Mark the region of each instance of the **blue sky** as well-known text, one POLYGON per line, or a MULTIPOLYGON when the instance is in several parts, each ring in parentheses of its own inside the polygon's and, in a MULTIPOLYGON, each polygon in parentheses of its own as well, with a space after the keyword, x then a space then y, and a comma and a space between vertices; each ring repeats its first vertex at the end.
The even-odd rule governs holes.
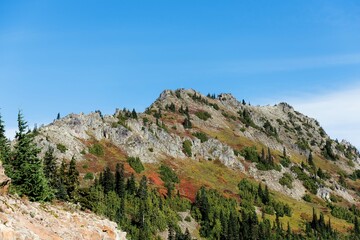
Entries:
POLYGON ((360 1, 317 0, 311 1, 298 0, 288 1, 213 1, 209 0, 157 1, 9 1, 0 1, 0 109, 10 134, 16 127, 16 116, 18 109, 22 109, 30 125, 51 122, 59 111, 63 116, 71 112, 88 112, 100 109, 105 113, 113 113, 116 107, 135 108, 140 111, 151 104, 163 89, 193 88, 205 94, 212 93, 231 92, 239 99, 245 99, 253 104, 272 104, 282 101, 288 102, 309 116, 317 118, 333 138, 346 138, 360 148, 360 64, 360 1))

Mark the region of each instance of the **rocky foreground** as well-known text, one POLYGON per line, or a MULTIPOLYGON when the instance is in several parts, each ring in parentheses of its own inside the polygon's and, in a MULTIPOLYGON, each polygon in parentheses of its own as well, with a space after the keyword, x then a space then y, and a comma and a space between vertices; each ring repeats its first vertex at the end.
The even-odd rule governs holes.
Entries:
POLYGON ((50 240, 58 240, 62 239, 73 240, 81 240, 85 239, 90 240, 119 240, 126 239, 126 233, 121 231, 117 228, 117 224, 107 219, 98 216, 92 213, 80 211, 76 205, 72 205, 68 203, 36 203, 13 196, 7 195, 7 190, 10 179, 6 177, 2 166, 0 164, 0 185, 1 189, 0 204, 0 240, 35 240, 39 239, 50 240))

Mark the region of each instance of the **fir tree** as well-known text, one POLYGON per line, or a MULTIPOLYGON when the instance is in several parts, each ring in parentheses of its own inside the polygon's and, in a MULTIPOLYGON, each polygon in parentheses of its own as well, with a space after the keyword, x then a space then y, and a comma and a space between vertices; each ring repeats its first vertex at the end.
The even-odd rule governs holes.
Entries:
POLYGON ((68 167, 67 163, 63 160, 58 171, 59 181, 59 189, 56 195, 57 198, 62 200, 66 200, 68 199, 67 186, 67 171, 68 167))
POLYGON ((358 217, 355 216, 354 221, 354 232, 355 236, 360 236, 360 228, 359 224, 358 217))
POLYGON ((59 186, 58 186, 60 181, 59 180, 58 171, 56 163, 56 160, 53 154, 54 154, 54 148, 50 146, 46 152, 45 151, 44 162, 44 173, 47 179, 48 179, 49 185, 53 190, 57 190, 59 186))
POLYGON ((140 199, 144 200, 146 199, 148 194, 147 191, 147 179, 145 175, 143 175, 141 180, 140 183, 139 188, 137 194, 140 199))
POLYGON ((313 212, 311 225, 312 229, 316 229, 318 228, 317 225, 318 227, 318 222, 316 213, 314 207, 313 208, 313 212))
POLYGON ((263 190, 260 182, 258 186, 257 196, 260 200, 263 199, 263 194, 264 196, 263 190))
POLYGON ((124 166, 122 163, 120 166, 119 162, 116 166, 115 179, 115 192, 119 195, 117 196, 121 197, 121 198, 125 196, 125 181, 124 170, 124 166))
POLYGON ((289 221, 287 224, 287 231, 286 236, 287 240, 290 240, 292 235, 291 227, 290 226, 289 221))
POLYGON ((191 129, 192 128, 192 124, 189 117, 186 117, 184 120, 183 125, 185 129, 191 129))
POLYGON ((166 181, 165 186, 167 190, 167 198, 170 198, 168 199, 172 198, 172 191, 174 190, 174 186, 172 182, 167 182, 166 181))
POLYGON ((106 194, 113 190, 114 190, 114 182, 115 184, 114 176, 109 167, 106 167, 104 170, 103 175, 103 179, 102 184, 104 189, 104 193, 106 194))
POLYGON ((270 201, 270 194, 268 188, 267 184, 266 186, 265 184, 265 188, 263 196, 263 202, 265 205, 269 203, 270 201))
POLYGON ((14 157, 10 164, 11 166, 11 175, 12 181, 20 195, 27 195, 31 201, 43 201, 50 200, 53 196, 53 195, 48 185, 48 183, 43 171, 43 166, 41 160, 37 156, 40 151, 34 142, 34 135, 29 131, 27 131, 28 126, 26 121, 24 120, 21 111, 18 114, 18 131, 15 137, 16 143, 14 149, 14 157))
POLYGON ((273 159, 271 153, 269 146, 268 148, 268 159, 267 163, 272 166, 274 165, 273 159))
POLYGON ((74 199, 76 191, 78 187, 79 183, 79 178, 78 180, 79 174, 79 173, 77 169, 76 168, 76 162, 75 157, 72 157, 71 162, 70 160, 69 168, 67 174, 67 188, 68 196, 72 199, 74 199))
POLYGON ((192 238, 188 228, 187 227, 184 235, 183 240, 191 240, 192 238))
POLYGON ((310 152, 308 158, 308 163, 310 166, 314 166, 313 158, 312 153, 313 152, 310 152))
POLYGON ((131 116, 133 119, 137 119, 138 117, 136 112, 135 109, 133 109, 131 115, 131 116))
POLYGON ((174 228, 171 226, 169 226, 168 229, 168 240, 176 240, 174 228))
POLYGON ((136 187, 135 178, 134 174, 131 174, 130 178, 127 180, 127 184, 126 188, 128 193, 132 195, 133 194, 136 192, 136 187))
POLYGON ((284 146, 283 149, 283 158, 287 158, 286 148, 284 146))
POLYGON ((263 149, 262 147, 261 160, 264 164, 266 159, 265 152, 264 147, 263 149))

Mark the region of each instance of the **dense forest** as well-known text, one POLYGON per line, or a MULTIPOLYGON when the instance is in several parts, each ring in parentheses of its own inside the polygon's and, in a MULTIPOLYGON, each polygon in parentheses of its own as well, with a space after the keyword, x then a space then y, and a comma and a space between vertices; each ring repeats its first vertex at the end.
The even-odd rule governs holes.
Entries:
MULTIPOLYGON (((140 174, 143 168, 140 159, 129 157, 127 160, 131 167, 139 174, 140 178, 126 172, 123 164, 117 164, 115 170, 105 166, 102 172, 94 176, 88 176, 92 181, 91 186, 85 187, 80 186, 79 173, 76 167, 76 159, 72 158, 69 162, 63 161, 58 165, 59 160, 54 157, 54 148, 48 148, 43 159, 38 157, 40 150, 34 142, 36 129, 30 131, 20 111, 18 117, 18 129, 12 148, 5 134, 5 127, 0 115, 0 156, 7 175, 12 179, 11 193, 26 196, 32 201, 50 201, 54 200, 75 202, 79 204, 83 210, 88 209, 119 224, 120 228, 128 233, 131 239, 158 239, 160 232, 168 231, 168 239, 187 240, 193 238, 187 228, 183 232, 178 224, 180 220, 179 212, 190 212, 192 217, 200 224, 200 236, 207 239, 342 239, 360 239, 359 213, 355 209, 351 210, 343 209, 333 206, 332 213, 335 217, 343 218, 354 224, 353 229, 346 236, 334 231, 330 219, 325 219, 324 215, 313 210, 311 221, 304 223, 303 231, 297 232, 292 231, 290 225, 283 226, 280 220, 283 216, 292 217, 292 207, 274 198, 266 185, 256 184, 244 178, 238 185, 238 193, 231 198, 225 197, 215 190, 204 187, 199 188, 194 202, 180 196, 175 187, 179 180, 175 172, 164 164, 160 166, 159 173, 166 186, 167 192, 163 195, 156 189, 149 186, 147 177, 140 174), (349 210, 350 214, 346 215, 349 210)), ((275 166, 270 157, 268 161, 264 152, 261 156, 255 155, 254 160, 265 166, 275 166)), ((244 150, 243 154, 248 158, 252 159, 253 150, 249 148, 244 150)))

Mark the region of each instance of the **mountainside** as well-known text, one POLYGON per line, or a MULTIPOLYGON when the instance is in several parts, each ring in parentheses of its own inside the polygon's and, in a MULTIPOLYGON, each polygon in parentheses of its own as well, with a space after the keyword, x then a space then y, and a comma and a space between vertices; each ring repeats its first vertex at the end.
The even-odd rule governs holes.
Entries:
MULTIPOLYGON (((290 205, 293 209, 293 218, 285 217, 281 220, 285 226, 288 221, 293 229, 300 229, 308 218, 313 207, 332 219, 334 227, 341 232, 347 232, 353 221, 345 222, 346 218, 334 213, 333 209, 341 208, 346 210, 352 206, 359 207, 360 181, 360 156, 358 150, 346 141, 332 140, 316 120, 299 113, 286 103, 280 103, 274 106, 252 106, 244 101, 239 101, 230 94, 209 95, 205 96, 193 90, 180 89, 175 91, 165 90, 159 97, 143 114, 125 109, 116 111, 113 115, 103 115, 99 110, 89 114, 70 114, 36 130, 36 141, 42 149, 42 156, 50 145, 55 149, 54 153, 58 160, 76 158, 82 186, 88 186, 93 182, 85 177, 92 173, 98 176, 107 165, 114 172, 116 163, 125 163, 125 171, 128 175, 134 173, 138 179, 143 174, 147 176, 153 188, 166 196, 166 185, 159 175, 159 165, 169 166, 180 179, 174 186, 180 195, 194 201, 197 190, 203 185, 217 190, 227 197, 238 199, 238 184, 241 179, 248 178, 254 183, 261 182, 270 188, 274 197, 290 205), (129 157, 139 158, 144 165, 145 170, 140 174, 129 161, 129 157)), ((276 217, 269 211, 269 219, 276 217)))

